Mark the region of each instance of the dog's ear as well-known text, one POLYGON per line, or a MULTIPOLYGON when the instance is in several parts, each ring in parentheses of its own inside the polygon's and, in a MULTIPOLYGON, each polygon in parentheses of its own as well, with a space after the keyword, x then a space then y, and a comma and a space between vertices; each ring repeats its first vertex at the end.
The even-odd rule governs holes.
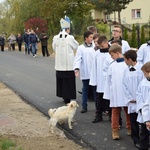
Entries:
POLYGON ((74 104, 70 104, 70 107, 74 107, 74 104))

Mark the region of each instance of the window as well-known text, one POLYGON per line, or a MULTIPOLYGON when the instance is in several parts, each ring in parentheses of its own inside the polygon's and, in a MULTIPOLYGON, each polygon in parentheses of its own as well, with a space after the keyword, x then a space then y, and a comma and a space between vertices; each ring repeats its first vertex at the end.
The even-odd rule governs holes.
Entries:
POLYGON ((135 18, 141 18, 141 9, 132 9, 132 16, 133 20, 135 18))

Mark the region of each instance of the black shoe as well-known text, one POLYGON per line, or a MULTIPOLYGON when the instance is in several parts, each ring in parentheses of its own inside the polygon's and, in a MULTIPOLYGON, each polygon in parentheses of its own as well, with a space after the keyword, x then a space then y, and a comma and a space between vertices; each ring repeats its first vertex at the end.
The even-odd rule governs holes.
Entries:
POLYGON ((71 100, 69 99, 64 99, 64 103, 66 104, 70 103, 71 100))
POLYGON ((135 143, 134 145, 135 147, 140 149, 140 144, 139 143, 135 143))
POLYGON ((87 112, 87 109, 85 108, 84 107, 81 111, 81 113, 83 113, 87 112))
POLYGON ((93 119, 92 123, 97 123, 103 120, 103 118, 98 116, 96 116, 94 120, 93 119))

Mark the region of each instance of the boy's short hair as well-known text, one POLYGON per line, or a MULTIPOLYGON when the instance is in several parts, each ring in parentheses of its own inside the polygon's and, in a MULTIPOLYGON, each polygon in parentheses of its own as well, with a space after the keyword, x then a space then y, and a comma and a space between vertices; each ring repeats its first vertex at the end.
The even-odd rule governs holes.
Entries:
POLYGON ((94 34, 93 39, 93 40, 99 38, 101 36, 99 35, 101 34, 98 33, 94 34))
POLYGON ((146 63, 142 66, 141 70, 145 72, 150 73, 150 61, 146 63))
POLYGON ((120 40, 114 40, 109 43, 113 44, 117 44, 121 46, 122 46, 122 41, 120 40))
POLYGON ((135 50, 129 49, 131 50, 126 51, 124 54, 124 56, 127 60, 130 59, 135 62, 137 59, 137 54, 135 50))
POLYGON ((118 53, 116 52, 122 53, 122 47, 120 45, 116 44, 112 45, 109 49, 109 54, 112 53, 118 53))
POLYGON ((122 33, 122 27, 119 25, 114 25, 114 28, 120 28, 120 29, 122 33))
POLYGON ((92 34, 93 36, 93 32, 89 31, 85 31, 87 32, 84 32, 84 41, 85 39, 86 38, 87 38, 92 34))
POLYGON ((97 32, 97 28, 96 27, 92 25, 93 26, 88 26, 87 29, 88 30, 94 33, 97 32))
POLYGON ((99 37, 97 42, 100 46, 103 42, 108 42, 107 37, 104 35, 103 35, 99 37))

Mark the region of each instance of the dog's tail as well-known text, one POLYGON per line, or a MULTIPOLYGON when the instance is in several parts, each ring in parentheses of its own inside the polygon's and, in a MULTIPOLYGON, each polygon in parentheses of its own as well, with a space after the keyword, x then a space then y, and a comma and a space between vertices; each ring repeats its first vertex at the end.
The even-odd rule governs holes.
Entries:
POLYGON ((49 116, 52 117, 56 110, 57 109, 49 109, 48 112, 49 116))

